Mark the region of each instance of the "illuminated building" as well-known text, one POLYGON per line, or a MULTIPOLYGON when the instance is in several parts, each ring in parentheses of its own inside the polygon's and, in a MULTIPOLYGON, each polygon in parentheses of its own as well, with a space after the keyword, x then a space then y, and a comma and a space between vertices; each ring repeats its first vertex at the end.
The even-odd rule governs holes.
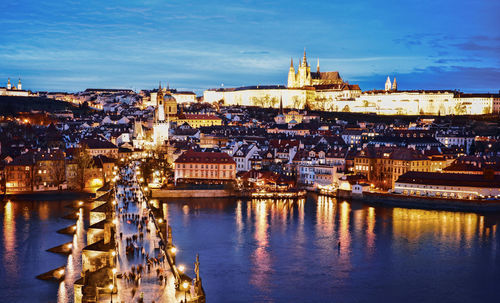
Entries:
MULTIPOLYGON (((169 137, 170 125, 169 114, 174 111, 175 106, 175 114, 177 111, 177 106, 171 105, 172 102, 164 100, 163 92, 160 84, 157 94, 156 99, 156 104, 155 117, 153 127, 153 146, 159 146, 163 145, 166 140, 167 142, 169 137), (166 107, 168 109, 166 114, 165 110, 166 107), (169 106, 166 106, 166 103, 169 103, 169 106)), ((173 102, 175 104, 175 98, 173 102)))
POLYGON ((415 196, 425 196, 464 199, 473 199, 481 197, 495 197, 500 195, 500 176, 486 173, 481 175, 477 175, 469 174, 465 179, 463 174, 443 173, 419 172, 407 172, 398 178, 394 187, 394 192, 401 194, 415 196))
POLYGON ((228 154, 221 152, 197 152, 190 150, 185 152, 174 161, 174 173, 175 181, 177 182, 181 180, 185 182, 198 182, 227 181, 234 180, 236 173, 236 162, 228 154))
POLYGON ((276 85, 209 89, 204 92, 204 101, 212 103, 222 101, 224 105, 256 106, 278 108, 281 99, 284 107, 300 109, 307 107, 313 110, 362 113, 373 113, 383 115, 476 115, 495 113, 500 113, 500 94, 480 93, 468 94, 453 90, 399 90, 395 77, 392 85, 388 76, 383 90, 374 90, 362 92, 359 86, 347 83, 340 76, 338 72, 320 72, 318 61, 317 72, 311 72, 305 53, 296 73, 293 60, 288 71, 288 86, 276 85))
POLYGON ((21 79, 20 78, 17 87, 16 86, 11 84, 10 77, 7 82, 7 83, 6 87, 0 87, 0 96, 23 96, 27 97, 28 96, 33 96, 37 94, 33 94, 29 91, 23 90, 22 87, 21 79))
POLYGON ((388 147, 367 147, 360 151, 354 158, 354 174, 362 174, 366 176, 368 181, 378 187, 385 188, 393 188, 395 183, 399 176, 409 171, 429 172, 431 169, 431 162, 429 158, 420 152, 413 149, 388 147))
POLYGON ((178 125, 181 125, 185 123, 189 124, 192 128, 196 128, 214 126, 221 126, 222 124, 222 119, 212 114, 182 114, 184 115, 180 115, 177 121, 178 125))

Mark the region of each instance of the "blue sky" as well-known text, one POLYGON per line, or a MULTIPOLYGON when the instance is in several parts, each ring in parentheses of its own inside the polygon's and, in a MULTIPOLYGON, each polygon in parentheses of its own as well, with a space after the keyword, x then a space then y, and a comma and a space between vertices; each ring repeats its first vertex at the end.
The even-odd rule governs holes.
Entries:
POLYGON ((202 93, 204 89, 218 87, 222 84, 226 87, 263 84, 285 84, 291 56, 297 62, 306 46, 309 60, 314 70, 319 57, 322 71, 338 71, 346 81, 359 84, 363 90, 383 87, 387 75, 396 76, 400 89, 458 89, 468 92, 497 92, 500 88, 500 1, 455 1, 449 0, 385 1, 225 1, 109 0, 105 1, 17 0, 4 2, 0 11, 0 86, 4 86, 7 78, 17 79, 20 75, 25 89, 57 91, 76 91, 91 87, 142 89, 156 87, 158 81, 169 82, 171 87, 202 93))

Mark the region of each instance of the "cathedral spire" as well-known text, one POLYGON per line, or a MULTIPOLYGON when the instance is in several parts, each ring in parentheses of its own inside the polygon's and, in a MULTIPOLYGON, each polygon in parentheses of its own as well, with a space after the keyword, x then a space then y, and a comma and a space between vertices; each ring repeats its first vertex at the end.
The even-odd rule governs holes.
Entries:
POLYGON ((318 57, 317 64, 317 72, 319 75, 320 71, 320 66, 319 59, 318 57))
POLYGON ((307 67, 308 63, 307 65, 306 50, 306 48, 304 48, 303 60, 301 61, 303 61, 302 64, 303 66, 307 67))
POLYGON ((392 85, 392 89, 393 91, 397 91, 397 86, 396 77, 394 77, 394 80, 392 85))
POLYGON ((385 91, 390 91, 391 89, 391 83, 390 78, 388 75, 385 85, 385 91))
POLYGON ((291 61, 290 68, 294 68, 293 59, 293 57, 291 57, 291 61))

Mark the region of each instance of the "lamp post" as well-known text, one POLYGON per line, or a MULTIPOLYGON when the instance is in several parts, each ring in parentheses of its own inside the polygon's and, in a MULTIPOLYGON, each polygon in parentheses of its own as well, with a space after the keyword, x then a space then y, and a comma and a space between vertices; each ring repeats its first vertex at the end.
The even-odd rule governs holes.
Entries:
POLYGON ((112 303, 113 301, 112 302, 113 295, 113 291, 114 287, 113 284, 111 284, 107 287, 110 289, 110 302, 112 303))
POLYGON ((185 294, 185 298, 184 302, 186 303, 187 301, 187 290, 189 286, 189 283, 186 281, 185 280, 182 284, 182 288, 184 289, 185 294))

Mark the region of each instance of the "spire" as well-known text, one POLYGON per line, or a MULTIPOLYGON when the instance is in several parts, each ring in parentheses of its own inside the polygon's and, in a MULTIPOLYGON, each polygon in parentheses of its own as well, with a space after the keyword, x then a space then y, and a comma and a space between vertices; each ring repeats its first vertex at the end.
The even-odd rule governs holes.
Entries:
POLYGON ((283 114, 283 108, 282 95, 280 98, 280 109, 279 113, 282 114, 283 114))
POLYGON ((318 57, 317 64, 317 72, 319 75, 320 71, 320 66, 319 59, 318 57))
POLYGON ((160 80, 157 96, 157 105, 162 104, 163 104, 163 90, 161 86, 161 82, 160 80))
POLYGON ((20 90, 22 90, 22 85, 21 80, 19 77, 18 85, 17 89, 20 90))
POLYGON ((10 78, 8 78, 7 87, 7 89, 11 89, 12 86, 11 85, 10 78))
POLYGON ((397 91, 397 86, 396 77, 394 77, 394 80, 392 85, 392 89, 393 91, 397 91))
POLYGON ((293 59, 293 57, 291 57, 291 61, 290 68, 294 68, 293 59))
POLYGON ((306 48, 304 48, 303 60, 302 65, 306 67, 307 65, 306 50, 306 48))
POLYGON ((385 85, 385 91, 390 91, 391 89, 391 83, 390 78, 388 75, 385 85))

